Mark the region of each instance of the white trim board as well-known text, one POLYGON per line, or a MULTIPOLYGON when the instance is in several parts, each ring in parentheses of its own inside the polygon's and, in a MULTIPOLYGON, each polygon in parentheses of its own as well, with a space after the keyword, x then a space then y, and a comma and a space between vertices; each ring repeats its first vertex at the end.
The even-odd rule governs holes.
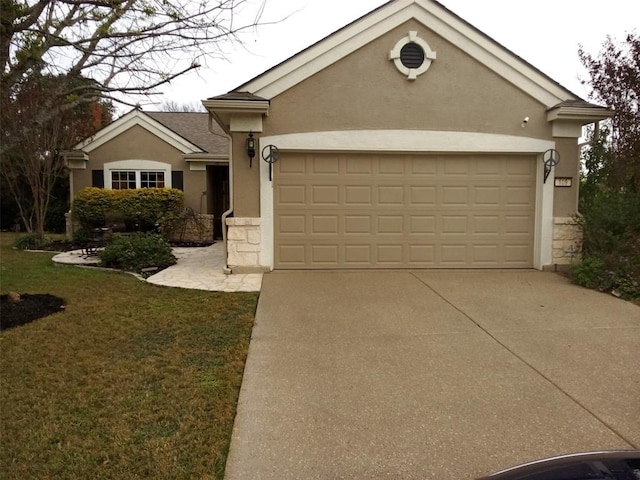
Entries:
POLYGON ((405 153, 432 152, 481 153, 539 153, 554 147, 555 141, 507 135, 470 132, 410 130, 354 130, 350 131, 333 131, 286 134, 260 137, 261 145, 275 145, 279 150, 300 151, 388 152, 405 153))
POLYGON ((171 177, 172 168, 171 164, 161 162, 146 160, 123 160, 105 163, 103 167, 104 189, 112 189, 111 171, 136 171, 136 188, 140 188, 140 171, 162 171, 165 175, 165 188, 172 188, 172 175, 171 177))
POLYGON ((202 149, 190 142, 139 110, 134 110, 130 112, 102 129, 93 136, 86 139, 74 146, 74 150, 82 150, 88 153, 113 139, 136 125, 140 126, 159 138, 185 154, 196 153, 202 153, 202 149))
POLYGON ((398 0, 389 3, 356 21, 238 88, 237 91, 247 91, 265 98, 273 98, 398 26, 412 19, 416 19, 427 27, 539 101, 549 108, 567 99, 579 99, 576 95, 561 86, 495 41, 484 35, 438 3, 432 0, 398 0))

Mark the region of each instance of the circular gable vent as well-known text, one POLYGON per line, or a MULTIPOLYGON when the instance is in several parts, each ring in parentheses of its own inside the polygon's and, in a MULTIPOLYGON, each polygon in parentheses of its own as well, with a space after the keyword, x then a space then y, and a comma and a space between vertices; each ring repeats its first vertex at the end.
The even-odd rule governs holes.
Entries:
POLYGON ((400 59, 402 64, 407 68, 412 69, 416 69, 420 67, 423 63, 425 58, 425 54, 421 46, 414 42, 410 42, 405 45, 401 48, 400 55, 400 59))
POLYGON ((393 49, 390 51, 389 58, 394 61, 396 68, 410 80, 414 80, 420 75, 427 71, 431 64, 436 58, 436 52, 432 51, 426 41, 418 37, 416 31, 410 31, 408 35, 397 42, 393 49))

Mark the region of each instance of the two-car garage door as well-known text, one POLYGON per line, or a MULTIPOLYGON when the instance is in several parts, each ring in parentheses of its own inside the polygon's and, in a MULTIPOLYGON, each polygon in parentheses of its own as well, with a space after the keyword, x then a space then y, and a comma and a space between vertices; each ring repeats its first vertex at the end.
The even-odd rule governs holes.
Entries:
POLYGON ((384 268, 519 268, 532 266, 535 210, 535 156, 518 155, 403 155, 287 153, 274 165, 274 216, 275 268, 288 269, 384 268))

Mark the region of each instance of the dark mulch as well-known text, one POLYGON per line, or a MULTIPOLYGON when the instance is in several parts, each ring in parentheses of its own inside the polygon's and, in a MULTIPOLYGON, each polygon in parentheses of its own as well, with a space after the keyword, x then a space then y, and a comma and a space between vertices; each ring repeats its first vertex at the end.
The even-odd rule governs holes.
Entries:
POLYGON ((14 303, 9 301, 8 295, 1 295, 0 300, 0 329, 3 330, 25 324, 54 313, 64 311, 64 300, 56 296, 48 294, 20 294, 20 302, 14 303))
POLYGON ((84 245, 63 240, 55 240, 47 243, 37 248, 40 250, 43 250, 57 252, 63 252, 75 250, 83 248, 84 245))
MULTIPOLYGON (((63 252, 81 249, 87 246, 85 244, 77 243, 61 240, 54 240, 38 248, 42 250, 57 252, 63 252)), ((205 242, 187 242, 173 241, 175 242, 170 242, 172 247, 206 247, 214 244, 215 242, 211 241, 205 242)))

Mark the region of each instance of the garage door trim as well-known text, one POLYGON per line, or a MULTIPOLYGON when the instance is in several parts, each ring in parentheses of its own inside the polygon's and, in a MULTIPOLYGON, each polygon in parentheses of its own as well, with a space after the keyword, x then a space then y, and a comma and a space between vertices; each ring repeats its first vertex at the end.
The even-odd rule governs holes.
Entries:
MULTIPOLYGON (((540 269, 545 265, 551 264, 552 252, 553 196, 553 182, 543 182, 542 152, 556 146, 554 141, 494 134, 481 134, 473 132, 454 132, 379 130, 374 132, 367 131, 317 132, 268 136, 260 138, 261 146, 272 144, 285 151, 329 152, 334 151, 368 153, 410 153, 423 154, 440 152, 459 153, 494 153, 537 154, 535 222, 534 228, 533 263, 534 268, 540 269), (399 149, 398 138, 403 139, 405 145, 413 145, 413 150, 399 149), (434 141, 427 146, 429 139, 434 141)), ((260 168, 260 193, 261 241, 260 264, 270 269, 274 269, 274 205, 273 184, 269 178, 269 168, 261 161, 260 168)))

